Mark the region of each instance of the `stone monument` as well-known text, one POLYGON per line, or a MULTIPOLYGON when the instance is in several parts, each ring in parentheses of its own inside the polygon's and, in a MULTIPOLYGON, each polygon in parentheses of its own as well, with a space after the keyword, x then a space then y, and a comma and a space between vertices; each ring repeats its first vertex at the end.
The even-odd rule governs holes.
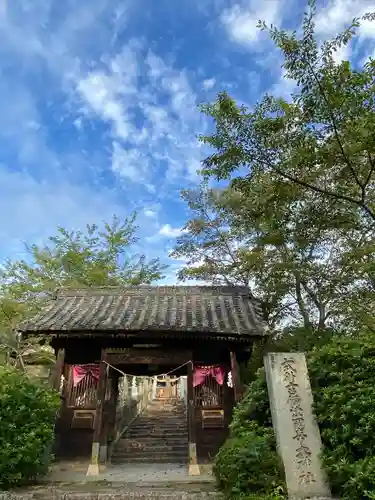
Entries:
POLYGON ((327 479, 320 462, 321 441, 320 434, 313 412, 312 406, 313 400, 305 356, 303 353, 268 353, 264 359, 266 374, 273 424, 276 436, 278 450, 284 464, 289 500, 299 500, 311 498, 330 499, 331 494, 327 479))

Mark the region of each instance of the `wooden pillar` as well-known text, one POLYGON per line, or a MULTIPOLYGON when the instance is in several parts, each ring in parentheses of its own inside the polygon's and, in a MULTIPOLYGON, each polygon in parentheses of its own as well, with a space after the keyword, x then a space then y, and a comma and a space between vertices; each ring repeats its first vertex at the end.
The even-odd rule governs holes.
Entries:
POLYGON ((231 420, 233 405, 233 393, 228 385, 228 375, 231 370, 229 362, 225 367, 226 373, 226 377, 225 381, 223 385, 223 394, 224 410, 224 414, 225 422, 230 422, 231 420))
POLYGON ((87 471, 87 475, 99 475, 99 470, 100 456, 103 456, 103 450, 101 451, 103 420, 103 409, 106 391, 107 373, 107 364, 105 363, 106 355, 105 350, 102 348, 98 385, 97 389, 96 410, 93 435, 91 463, 87 471))
POLYGON ((109 380, 111 384, 111 397, 110 401, 109 426, 109 436, 111 440, 113 440, 116 421, 117 397, 118 399, 118 379, 117 374, 112 374, 112 376, 109 380))
POLYGON ((109 427, 110 409, 107 403, 104 410, 103 408, 102 429, 100 439, 99 460, 101 464, 106 465, 107 461, 108 449, 109 427))
POLYGON ((197 459, 196 434, 196 429, 195 408, 194 404, 193 381, 193 364, 191 361, 187 366, 188 370, 187 383, 188 414, 188 421, 189 443, 189 475, 200 475, 200 472, 197 459))
POLYGON ((61 377, 63 372, 65 356, 65 349, 61 348, 59 348, 57 354, 57 356, 54 368, 53 368, 49 382, 50 387, 53 389, 58 391, 60 388, 61 381, 61 377))
POLYGON ((235 400, 236 402, 240 400, 241 399, 243 390, 240 378, 239 366, 237 360, 236 354, 233 350, 232 352, 231 350, 230 355, 232 378, 234 393, 235 400))
MULTIPOLYGON (((59 348, 57 352, 56 361, 54 366, 51 372, 48 382, 49 387, 54 390, 59 391, 61 383, 61 377, 63 374, 64 369, 65 353, 65 349, 59 348)), ((51 450, 54 446, 55 451, 60 449, 60 445, 61 437, 58 431, 58 422, 60 418, 64 405, 64 393, 60 395, 60 406, 56 412, 54 425, 55 441, 53 445, 51 445, 51 450)))

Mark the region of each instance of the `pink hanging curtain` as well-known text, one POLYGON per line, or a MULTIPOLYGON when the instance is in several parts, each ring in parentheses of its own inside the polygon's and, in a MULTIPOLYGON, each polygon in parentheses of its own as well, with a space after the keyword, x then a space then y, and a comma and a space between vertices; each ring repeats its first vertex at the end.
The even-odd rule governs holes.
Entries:
POLYGON ((210 366, 194 366, 193 375, 193 387, 203 384, 206 377, 211 376, 216 380, 219 385, 223 385, 225 378, 225 368, 221 366, 217 365, 210 366))
POLYGON ((94 378, 97 383, 99 379, 99 365, 96 365, 88 364, 86 365, 73 365, 72 367, 73 381, 73 386, 76 387, 86 376, 90 375, 94 378))

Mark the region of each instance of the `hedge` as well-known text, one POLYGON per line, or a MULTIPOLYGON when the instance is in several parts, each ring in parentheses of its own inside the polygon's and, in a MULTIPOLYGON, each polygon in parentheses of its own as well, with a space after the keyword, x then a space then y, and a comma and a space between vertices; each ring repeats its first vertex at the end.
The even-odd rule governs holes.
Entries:
POLYGON ((6 489, 24 484, 46 473, 51 459, 51 451, 54 438, 54 424, 56 415, 60 402, 59 395, 35 381, 31 381, 26 375, 17 370, 6 367, 0 365, 0 489, 6 489))
MULTIPOLYGON (((331 339, 327 344, 312 351, 307 357, 317 419, 321 433, 323 445, 322 461, 330 480, 333 496, 337 495, 343 500, 362 500, 375 498, 375 395, 374 387, 375 373, 375 339, 367 334, 354 339, 340 337, 331 339)), ((241 494, 243 498, 252 493, 270 494, 275 487, 283 489, 283 470, 280 466, 276 475, 274 467, 277 455, 273 435, 264 369, 259 369, 256 380, 250 384, 244 398, 235 408, 229 438, 216 457, 214 469, 219 485, 229 499, 241 494), (245 455, 250 455, 257 451, 258 462, 248 458, 244 460, 244 447, 250 448, 245 455), (237 466, 238 478, 232 472, 237 466), (255 431, 258 440, 253 440, 255 431), (258 444, 261 437, 262 445, 258 444)))

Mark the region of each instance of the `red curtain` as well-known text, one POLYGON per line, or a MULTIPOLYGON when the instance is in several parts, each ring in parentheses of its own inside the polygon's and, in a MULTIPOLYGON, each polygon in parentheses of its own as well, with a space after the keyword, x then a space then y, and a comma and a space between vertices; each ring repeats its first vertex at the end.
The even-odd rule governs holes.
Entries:
POLYGON ((73 386, 76 387, 85 377, 90 375, 94 378, 97 383, 99 379, 99 365, 87 364, 85 365, 73 365, 72 367, 73 381, 73 386))
POLYGON ((206 377, 211 376, 216 380, 219 385, 223 385, 225 378, 225 368, 219 365, 212 365, 210 366, 194 366, 193 375, 193 387, 203 384, 206 377))

